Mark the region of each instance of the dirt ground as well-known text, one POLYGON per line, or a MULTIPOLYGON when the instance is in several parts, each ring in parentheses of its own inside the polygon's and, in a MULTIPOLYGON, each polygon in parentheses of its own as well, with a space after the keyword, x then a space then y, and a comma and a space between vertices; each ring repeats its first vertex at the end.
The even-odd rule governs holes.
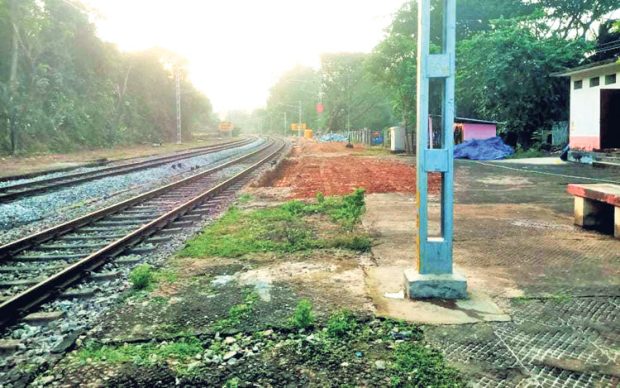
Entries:
MULTIPOLYGON (((291 156, 285 163, 279 174, 271 185, 277 187, 288 189, 288 198, 311 198, 320 192, 326 195, 343 195, 349 193, 356 188, 363 187, 367 193, 379 193, 392 192, 415 193, 416 182, 415 169, 402 158, 395 157, 382 150, 366 149, 359 145, 352 149, 346 148, 344 143, 321 143, 305 142, 294 148, 291 156)), ((430 193, 436 193, 440 182, 440 176, 432 176, 429 180, 430 193)))
POLYGON ((193 140, 179 145, 175 143, 166 143, 155 146, 150 144, 127 146, 118 146, 111 149, 101 149, 63 153, 41 154, 26 156, 0 156, 0 178, 10 176, 42 172, 49 170, 77 167, 104 159, 110 161, 158 155, 191 148, 204 146, 228 140, 206 140, 198 137, 193 140))
MULTIPOLYGON (((472 387, 614 387, 620 385, 620 242, 607 234, 583 230, 572 225, 572 198, 565 192, 566 184, 597 180, 620 181, 619 172, 569 164, 538 165, 465 162, 456 162, 454 261, 456 270, 467 277, 470 291, 482 296, 484 305, 495 305, 499 311, 488 310, 489 320, 463 304, 438 302, 426 310, 440 323, 448 311, 465 316, 451 324, 430 324, 422 316, 410 318, 419 326, 395 327, 393 321, 385 320, 387 299, 398 299, 403 280, 400 269, 415 264, 415 205, 411 179, 414 168, 407 164, 408 159, 364 149, 343 150, 340 144, 303 144, 292 156, 293 162, 285 167, 272 185, 250 190, 253 199, 239 206, 246 209, 260 209, 282 203, 283 197, 315 197, 315 190, 328 194, 346 192, 357 185, 378 193, 367 195, 363 226, 372 238, 371 252, 362 253, 336 249, 322 249, 286 254, 259 253, 239 258, 172 258, 166 270, 176 273, 175 278, 161 284, 150 294, 134 295, 105 318, 79 345, 92 341, 121 349, 136 344, 162 347, 189 333, 197 335, 208 350, 182 363, 169 359, 165 367, 126 363, 106 366, 95 360, 96 355, 80 357, 74 352, 36 382, 58 381, 61 385, 166 386, 181 382, 171 369, 182 367, 185 381, 195 385, 249 386, 250 382, 266 386, 408 386, 393 376, 397 345, 418 335, 428 349, 439 349, 472 387), (301 298, 311 300, 320 326, 335 312, 345 307, 364 317, 357 325, 369 330, 363 341, 340 343, 334 352, 326 352, 324 342, 314 342, 320 332, 291 332, 287 324, 301 298), (232 310, 241 305, 252 308, 233 330, 213 331, 213 324, 229 318, 232 310), (372 273, 388 266, 398 270, 385 282, 392 295, 373 292, 372 273), (233 356, 225 363, 211 351, 233 356), (248 300, 248 295, 257 295, 257 300, 248 300), (358 178, 359 173, 372 178, 358 178)), ((416 386, 442 386, 435 382, 416 386)))

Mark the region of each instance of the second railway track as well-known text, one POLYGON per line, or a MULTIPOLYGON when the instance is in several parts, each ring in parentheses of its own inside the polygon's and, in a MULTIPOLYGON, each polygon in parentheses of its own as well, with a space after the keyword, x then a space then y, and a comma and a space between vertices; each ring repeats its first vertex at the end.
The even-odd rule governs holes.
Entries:
POLYGON ((285 143, 278 140, 270 140, 259 149, 218 166, 165 186, 13 242, 0 247, 0 318, 0 327, 5 326, 44 302, 53 298, 118 255, 131 249, 137 244, 145 241, 155 244, 163 238, 152 235, 165 228, 171 233, 191 222, 180 217, 199 217, 201 211, 208 209, 208 202, 215 199, 226 190, 247 180, 252 172, 276 158, 283 150, 285 143), (243 169, 224 179, 215 177, 216 173, 243 164, 243 169))
POLYGON ((160 157, 150 158, 146 160, 131 162, 107 167, 99 168, 89 171, 74 173, 63 174, 55 177, 31 180, 27 182, 15 184, 11 184, 0 187, 0 203, 14 201, 23 198, 75 185, 82 183, 117 175, 126 174, 135 171, 160 166, 164 164, 186 159, 207 154, 239 147, 250 144, 254 139, 251 138, 214 145, 177 153, 160 157))

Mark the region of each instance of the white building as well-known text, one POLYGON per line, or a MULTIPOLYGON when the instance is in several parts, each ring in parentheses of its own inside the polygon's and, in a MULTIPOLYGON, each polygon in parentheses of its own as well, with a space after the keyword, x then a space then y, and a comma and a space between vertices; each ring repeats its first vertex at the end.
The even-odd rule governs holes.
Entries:
POLYGON ((581 150, 588 151, 620 148, 620 62, 616 58, 571 69, 554 75, 559 76, 567 76, 571 78, 569 141, 571 150, 581 150))

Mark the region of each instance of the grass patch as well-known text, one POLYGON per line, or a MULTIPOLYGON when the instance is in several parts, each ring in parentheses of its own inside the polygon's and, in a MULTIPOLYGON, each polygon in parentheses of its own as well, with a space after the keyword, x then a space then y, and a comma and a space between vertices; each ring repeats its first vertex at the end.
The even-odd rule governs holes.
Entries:
POLYGON ((194 337, 189 337, 173 342, 163 342, 159 344, 148 343, 146 344, 126 344, 122 346, 110 346, 92 342, 77 351, 73 357, 81 364, 104 363, 111 364, 132 363, 138 365, 149 366, 164 362, 168 362, 175 367, 176 371, 181 374, 187 372, 186 367, 187 363, 195 356, 203 351, 203 347, 200 341, 194 337))
POLYGON ((311 302, 307 299, 302 299, 297 305, 294 313, 290 320, 290 324, 294 327, 300 329, 304 329, 309 327, 313 325, 314 321, 313 307, 311 302))
POLYGON ((445 361, 441 353, 435 350, 420 345, 415 343, 405 342, 396 345, 393 358, 392 367, 395 374, 391 379, 392 386, 423 387, 455 387, 464 386, 456 370, 446 366, 445 361))
POLYGON ((508 159, 517 159, 530 158, 543 157, 548 155, 543 151, 535 147, 533 147, 526 150, 525 150, 519 146, 518 146, 514 154, 508 157, 508 159))
POLYGON ((346 310, 341 310, 331 315, 327 323, 327 333, 332 337, 344 337, 353 335, 353 334, 357 327, 357 323, 354 316, 350 311, 346 310))
POLYGON ((249 202, 253 199, 252 195, 248 194, 249 193, 245 193, 243 194, 242 194, 238 197, 237 202, 240 204, 244 204, 249 202))
POLYGON ((241 320, 247 319, 254 310, 254 304, 258 301, 259 297, 255 292, 251 292, 246 295, 243 303, 237 304, 230 308, 227 318, 222 319, 218 321, 213 324, 213 330, 222 330, 235 327, 239 325, 243 321, 241 320))
POLYGON ((132 288, 137 291, 149 290, 152 289, 155 278, 154 272, 151 266, 147 264, 141 264, 132 269, 129 275, 129 279, 132 285, 132 288))
POLYGON ((234 207, 230 208, 226 214, 197 237, 189 241, 185 248, 181 251, 180 255, 186 257, 218 256, 223 257, 239 257, 249 253, 266 252, 288 253, 323 248, 339 248, 360 251, 370 250, 371 240, 364 234, 355 229, 365 209, 363 189, 358 189, 351 194, 341 197, 326 197, 319 193, 315 204, 298 201, 291 201, 277 207, 244 211, 234 207), (328 235, 320 236, 320 231, 316 230, 310 218, 317 215, 325 215, 334 226, 328 235))

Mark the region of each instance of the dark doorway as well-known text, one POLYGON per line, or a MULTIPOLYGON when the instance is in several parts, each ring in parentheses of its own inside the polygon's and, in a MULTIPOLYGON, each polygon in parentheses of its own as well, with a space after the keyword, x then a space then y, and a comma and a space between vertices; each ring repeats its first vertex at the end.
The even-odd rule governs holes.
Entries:
POLYGON ((600 114, 600 133, 601 149, 605 149, 620 148, 620 89, 604 89, 600 91, 601 95, 600 114))

